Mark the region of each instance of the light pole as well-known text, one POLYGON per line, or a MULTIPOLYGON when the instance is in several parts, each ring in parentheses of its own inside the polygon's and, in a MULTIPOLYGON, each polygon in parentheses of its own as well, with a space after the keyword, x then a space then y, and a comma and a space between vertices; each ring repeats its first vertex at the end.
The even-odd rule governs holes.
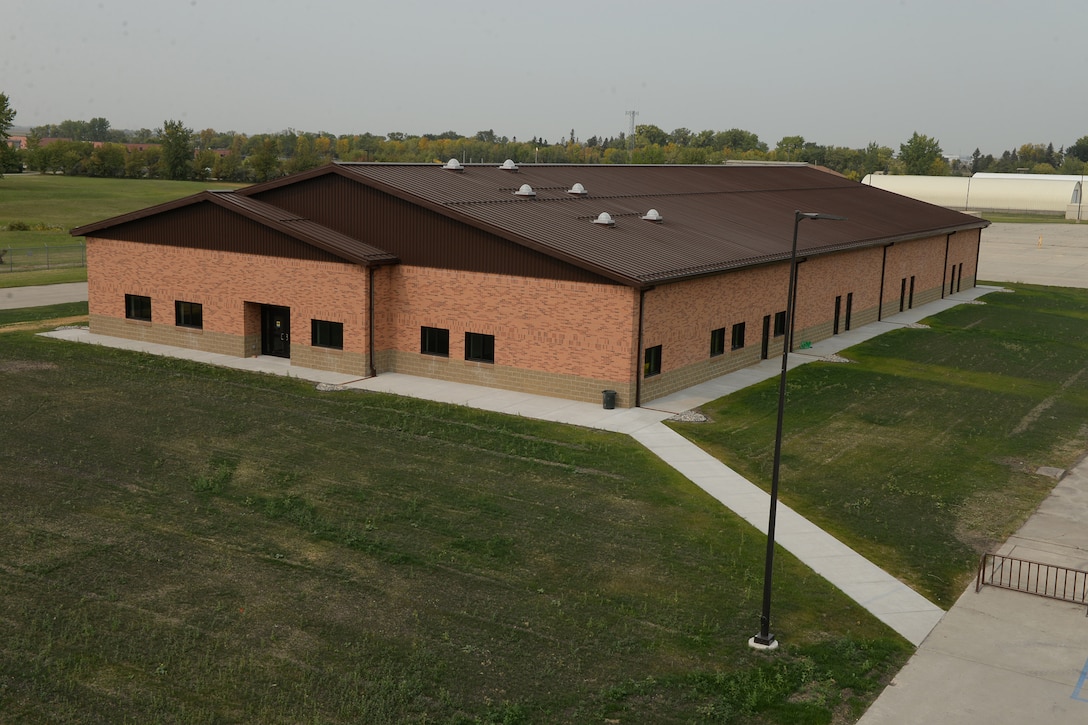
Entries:
POLYGON ((820 220, 846 220, 843 216, 796 210, 791 252, 785 326, 786 338, 782 355, 782 364, 779 387, 777 422, 773 462, 765 564, 763 600, 759 633, 749 640, 749 646, 758 649, 774 649, 778 647, 778 642, 769 630, 775 531, 786 393, 788 355, 793 343, 797 277, 797 241, 800 222, 805 219, 820 220))

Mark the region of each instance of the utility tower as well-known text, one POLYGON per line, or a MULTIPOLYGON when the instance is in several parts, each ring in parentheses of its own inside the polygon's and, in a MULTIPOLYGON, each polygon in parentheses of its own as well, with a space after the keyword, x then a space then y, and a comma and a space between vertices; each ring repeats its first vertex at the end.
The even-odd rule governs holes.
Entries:
POLYGON ((632 153, 634 149, 635 129, 636 128, 635 119, 638 114, 638 110, 629 110, 624 113, 630 118, 629 125, 629 130, 627 138, 627 144, 629 153, 632 153))

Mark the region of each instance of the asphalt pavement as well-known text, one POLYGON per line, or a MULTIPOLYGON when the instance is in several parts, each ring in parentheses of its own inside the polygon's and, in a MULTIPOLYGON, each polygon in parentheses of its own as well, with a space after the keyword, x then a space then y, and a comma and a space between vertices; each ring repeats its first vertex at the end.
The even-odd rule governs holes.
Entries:
POLYGON ((45 306, 73 302, 88 301, 88 286, 86 282, 49 285, 4 288, 0 289, 0 309, 13 309, 45 306))

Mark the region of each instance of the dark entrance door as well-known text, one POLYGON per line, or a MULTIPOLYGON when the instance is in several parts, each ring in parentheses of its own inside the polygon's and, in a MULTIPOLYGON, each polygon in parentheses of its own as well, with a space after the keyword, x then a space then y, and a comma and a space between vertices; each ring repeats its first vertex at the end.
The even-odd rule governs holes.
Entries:
POLYGON ((290 308, 262 304, 262 354, 290 358, 290 308))

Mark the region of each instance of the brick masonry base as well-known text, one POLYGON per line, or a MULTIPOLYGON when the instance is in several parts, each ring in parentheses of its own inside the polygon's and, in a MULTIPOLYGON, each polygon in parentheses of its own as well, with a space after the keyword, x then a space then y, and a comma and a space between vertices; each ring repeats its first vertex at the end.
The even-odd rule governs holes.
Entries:
POLYGON ((636 390, 633 383, 610 381, 469 361, 391 350, 378 353, 375 357, 377 372, 396 372, 405 374, 563 398, 585 402, 602 402, 603 390, 614 390, 617 394, 616 407, 633 407, 636 390))

